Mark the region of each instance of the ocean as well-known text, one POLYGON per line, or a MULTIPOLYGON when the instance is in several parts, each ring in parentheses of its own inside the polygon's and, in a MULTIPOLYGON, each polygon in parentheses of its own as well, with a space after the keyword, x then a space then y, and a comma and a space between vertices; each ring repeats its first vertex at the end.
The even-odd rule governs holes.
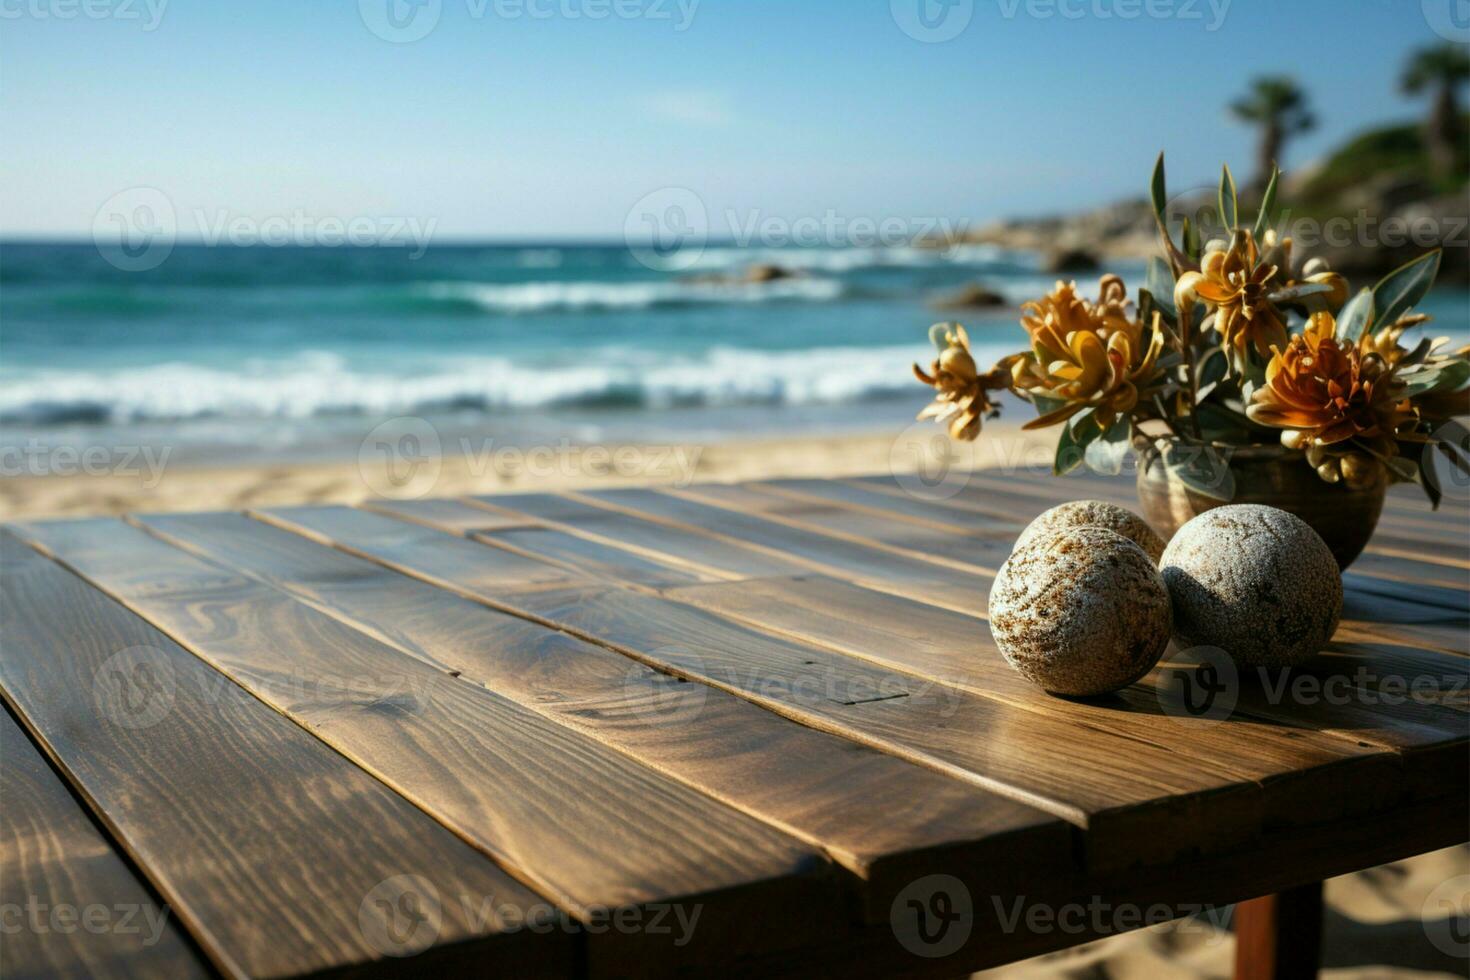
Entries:
MULTIPOLYGON (((355 453, 364 433, 388 417, 419 415, 444 430, 527 444, 547 440, 715 440, 734 436, 903 427, 927 398, 909 374, 909 362, 932 357, 925 330, 937 320, 959 317, 969 328, 981 357, 1015 350, 1023 337, 1012 309, 941 315, 928 301, 967 283, 981 281, 1016 303, 1045 291, 1057 277, 1041 273, 1036 257, 973 244, 954 248, 708 248, 678 273, 650 270, 622 245, 434 245, 420 255, 394 248, 176 246, 158 267, 137 273, 114 268, 92 244, 9 244, 0 247, 0 444, 72 445, 167 442, 177 458, 230 461, 338 456, 355 453), (726 282, 758 262, 778 265, 798 275, 769 282, 726 282)), ((1428 300, 1435 333, 1470 338, 1470 294, 1446 289, 1428 300)), ((1132 286, 1142 280, 1141 263, 1115 267, 1132 286)))

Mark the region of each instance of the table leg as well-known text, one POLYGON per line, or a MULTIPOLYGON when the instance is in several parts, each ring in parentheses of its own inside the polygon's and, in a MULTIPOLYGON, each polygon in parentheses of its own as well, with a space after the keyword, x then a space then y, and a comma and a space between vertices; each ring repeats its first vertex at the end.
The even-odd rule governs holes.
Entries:
POLYGON ((1234 975, 1236 980, 1310 980, 1317 977, 1320 959, 1323 908, 1321 881, 1239 903, 1235 906, 1234 929, 1237 942, 1234 975))

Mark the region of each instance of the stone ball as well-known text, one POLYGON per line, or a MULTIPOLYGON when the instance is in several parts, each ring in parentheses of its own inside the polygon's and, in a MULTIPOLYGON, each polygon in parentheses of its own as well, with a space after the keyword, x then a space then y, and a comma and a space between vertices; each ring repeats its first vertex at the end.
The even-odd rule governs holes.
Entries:
POLYGON ((1264 505, 1242 504, 1214 508, 1195 517, 1179 529, 1164 552, 1160 570, 1173 602, 1175 641, 1182 648, 1208 644, 1225 650, 1240 664, 1250 666, 1289 666, 1310 660, 1328 643, 1339 621, 1344 599, 1340 572, 1330 549, 1310 526, 1293 514, 1264 505))
POLYGON ((1083 526, 1063 529, 1050 536, 1037 536, 1013 552, 1000 570, 990 593, 989 614, 992 634, 1009 665, 1051 694, 1089 697, 1115 691, 1141 678, 1161 657, 1171 634, 1171 603, 1155 563, 1136 542, 1104 527, 1083 526))
POLYGON ((1086 526, 1107 528, 1135 542, 1157 563, 1165 548, 1165 543, 1144 519, 1126 508, 1102 500, 1081 500, 1069 502, 1047 510, 1030 523, 1018 538, 1013 551, 1041 536, 1049 536, 1065 529, 1086 526))

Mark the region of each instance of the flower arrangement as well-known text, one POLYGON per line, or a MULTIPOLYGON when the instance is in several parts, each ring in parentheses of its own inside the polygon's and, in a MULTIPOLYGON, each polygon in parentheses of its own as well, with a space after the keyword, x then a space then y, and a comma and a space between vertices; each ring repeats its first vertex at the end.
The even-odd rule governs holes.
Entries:
POLYGON ((945 422, 954 439, 974 440, 984 420, 1000 413, 996 394, 1005 390, 1032 404, 1039 415, 1023 428, 1060 427, 1054 469, 1059 475, 1084 464, 1100 473, 1117 474, 1130 447, 1150 464, 1161 463, 1190 490, 1227 502, 1235 495, 1227 458, 1233 448, 1276 444, 1299 453, 1324 481, 1356 488, 1394 481, 1418 481, 1437 506, 1435 481, 1423 478, 1437 451, 1470 476, 1470 459, 1455 442, 1436 438, 1436 431, 1455 415, 1470 413, 1470 346, 1448 355, 1437 350, 1445 340, 1404 343, 1405 335, 1429 319, 1412 311, 1432 286, 1441 258, 1437 250, 1405 265, 1352 297, 1346 280, 1318 259, 1294 266, 1291 239, 1272 229, 1278 173, 1273 170, 1252 225, 1241 224, 1236 186, 1227 166, 1222 173, 1217 208, 1227 235, 1201 244, 1201 232, 1185 217, 1175 238, 1167 218, 1164 161, 1161 153, 1149 188, 1164 255, 1153 260, 1135 301, 1116 274, 1102 277, 1095 299, 1080 295, 1076 283, 1058 282, 1050 294, 1022 305, 1020 322, 1030 340, 1029 349, 1004 357, 987 372, 977 368, 964 327, 941 323, 930 330, 940 354, 927 371, 915 364, 917 380, 935 389, 935 400, 918 416, 945 422))

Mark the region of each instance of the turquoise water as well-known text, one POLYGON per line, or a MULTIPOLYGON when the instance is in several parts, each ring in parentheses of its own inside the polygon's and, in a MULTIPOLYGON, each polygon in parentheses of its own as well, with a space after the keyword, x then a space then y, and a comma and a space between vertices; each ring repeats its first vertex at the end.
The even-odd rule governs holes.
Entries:
MULTIPOLYGON (((1054 277, 1041 274, 1032 258, 977 245, 953 249, 706 249, 692 266, 677 274, 652 271, 621 246, 434 246, 418 257, 403 249, 177 246, 155 270, 122 272, 89 245, 6 244, 0 251, 0 418, 7 440, 87 443, 131 432, 186 448, 227 450, 231 455, 317 453, 351 440, 387 416, 419 415, 506 438, 701 438, 767 431, 819 430, 904 424, 925 397, 908 373, 909 361, 929 357, 924 331, 937 318, 926 301, 967 282, 982 281, 1017 302, 1048 289, 1054 277), (751 284, 714 281, 761 261, 799 271, 798 278, 751 284)), ((985 356, 1013 349, 1021 336, 1012 310, 964 317, 985 356)), ((1430 298, 1438 333, 1470 336, 1470 296, 1449 290, 1430 298)), ((1141 266, 1116 269, 1136 283, 1141 266)))

